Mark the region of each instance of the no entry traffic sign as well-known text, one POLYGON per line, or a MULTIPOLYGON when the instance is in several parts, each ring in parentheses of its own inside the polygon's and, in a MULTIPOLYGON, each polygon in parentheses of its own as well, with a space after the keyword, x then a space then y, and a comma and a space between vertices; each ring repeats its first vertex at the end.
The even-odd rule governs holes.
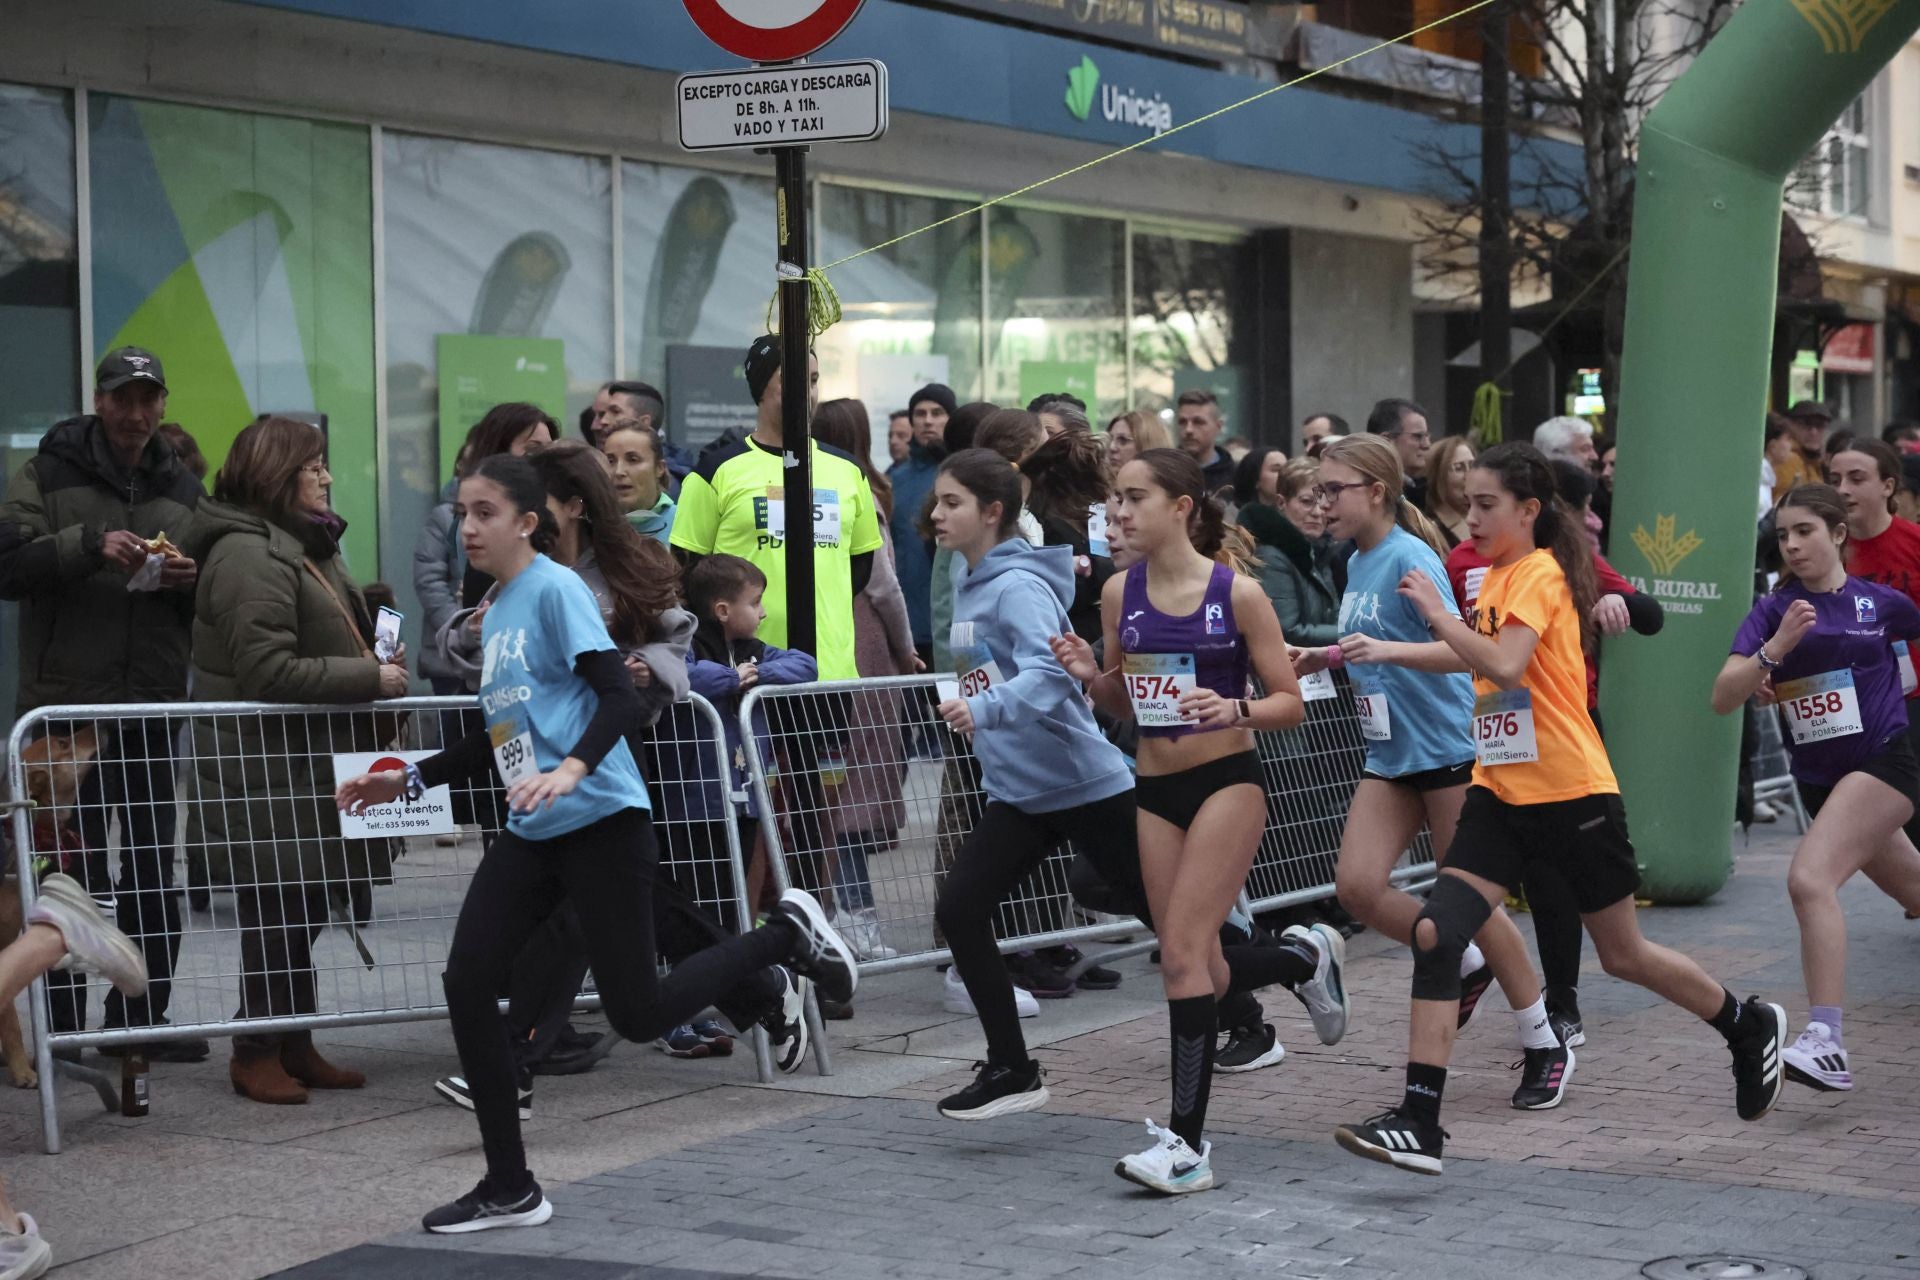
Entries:
POLYGON ((765 63, 788 61, 808 56, 832 40, 855 17, 865 0, 684 0, 687 11, 699 29, 725 51, 748 60, 765 63))

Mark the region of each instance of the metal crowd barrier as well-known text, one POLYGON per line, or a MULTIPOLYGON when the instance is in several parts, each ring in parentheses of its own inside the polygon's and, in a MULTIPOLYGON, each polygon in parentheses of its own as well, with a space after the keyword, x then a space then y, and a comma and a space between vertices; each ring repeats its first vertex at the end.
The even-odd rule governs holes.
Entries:
POLYGON ((1776 706, 1759 706, 1756 710, 1757 741, 1752 759, 1753 797, 1755 803, 1765 801, 1791 814, 1798 832, 1805 833, 1810 823, 1793 776, 1783 734, 1781 717, 1784 713, 1776 706))
MULTIPOLYGON (((970 745, 933 716, 932 703, 941 677, 924 675, 787 687, 762 687, 747 693, 739 712, 752 793, 774 873, 785 867, 802 887, 822 892, 861 956, 863 976, 926 967, 951 960, 933 917, 940 885, 986 801, 970 745)), ((1261 912, 1333 897, 1335 860, 1350 800, 1361 776, 1365 747, 1343 672, 1333 698, 1308 702, 1306 723, 1291 732, 1255 735, 1267 782, 1268 823, 1246 888, 1253 911, 1261 912)), ((1141 922, 1084 909, 1072 893, 1074 851, 1069 844, 1046 859, 1002 907, 997 930, 1003 952, 1140 937, 1141 922)), ((1434 861, 1424 833, 1393 872, 1398 884, 1431 879, 1434 861)), ((1125 950, 1144 951, 1153 945, 1150 938, 1125 950)))
MULTIPOLYGON (((32 906, 39 869, 63 869, 82 883, 146 953, 153 982, 146 1000, 122 1002, 101 979, 56 972, 35 983, 30 997, 45 1149, 59 1152, 57 1081, 61 1075, 93 1085, 109 1109, 119 1107, 118 1077, 53 1057, 147 1041, 317 1029, 444 1017, 442 978, 455 919, 486 841, 503 826, 504 799, 489 787, 451 788, 446 796, 387 807, 374 838, 341 838, 333 801, 336 755, 343 769, 435 750, 443 740, 484 726, 471 697, 422 698, 351 707, 216 703, 44 707, 20 718, 10 736, 11 833, 23 908, 32 906), (311 972, 301 961, 310 943, 311 972)), ((681 777, 651 777, 662 870, 726 927, 751 926, 737 824, 674 819, 673 788, 711 783, 730 805, 735 802, 721 717, 697 696, 655 729, 655 750, 678 760, 681 777)), ((748 1027, 762 1083, 773 1078, 764 1031, 748 1027)), ((599 1006, 589 988, 575 1008, 599 1006)))

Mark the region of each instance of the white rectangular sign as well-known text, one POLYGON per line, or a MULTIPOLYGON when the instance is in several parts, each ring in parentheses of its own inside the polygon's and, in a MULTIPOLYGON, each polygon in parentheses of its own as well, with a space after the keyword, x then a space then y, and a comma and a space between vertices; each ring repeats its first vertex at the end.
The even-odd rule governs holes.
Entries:
MULTIPOLYGON (((418 802, 408 802, 404 798, 386 805, 367 807, 357 814, 340 813, 341 833, 344 838, 357 839, 453 834, 456 830, 452 815, 450 786, 430 788, 418 802)), ((336 788, 343 781, 373 770, 377 761, 392 769, 394 761, 417 763, 435 754, 430 751, 396 751, 377 753, 339 753, 332 756, 336 788)))
POLYGON ((884 134, 888 121, 887 68, 877 60, 856 61, 695 73, 679 76, 676 86, 681 147, 690 151, 769 147, 822 142, 871 140, 884 134))

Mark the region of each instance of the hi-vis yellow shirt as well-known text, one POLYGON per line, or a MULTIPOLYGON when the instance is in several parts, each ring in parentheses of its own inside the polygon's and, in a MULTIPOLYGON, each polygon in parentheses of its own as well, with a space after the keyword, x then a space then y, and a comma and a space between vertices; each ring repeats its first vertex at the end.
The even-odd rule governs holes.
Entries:
MULTIPOLYGON (((728 449, 712 451, 684 481, 669 545, 702 555, 731 554, 752 562, 769 581, 763 601, 768 614, 757 635, 766 644, 788 648, 785 531, 786 498, 781 453, 748 440, 728 449)), ((869 484, 859 467, 845 454, 812 441, 810 459, 813 488, 817 661, 821 680, 856 679, 851 557, 881 550, 883 544, 869 484)))

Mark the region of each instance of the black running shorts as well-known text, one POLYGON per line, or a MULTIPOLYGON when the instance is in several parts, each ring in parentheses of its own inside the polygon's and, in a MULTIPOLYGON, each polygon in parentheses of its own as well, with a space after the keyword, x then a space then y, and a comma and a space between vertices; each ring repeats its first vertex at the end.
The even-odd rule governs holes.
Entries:
MULTIPOLYGON (((1913 803, 1920 794, 1920 763, 1905 735, 1891 739, 1882 750, 1849 772, 1867 775, 1891 787, 1913 803)), ((1801 781, 1796 784, 1803 804, 1810 817, 1818 814, 1835 788, 1801 781)))
POLYGON ((1215 793, 1233 785, 1250 784, 1265 790, 1263 773, 1258 755, 1252 750, 1227 756, 1173 774, 1153 776, 1141 775, 1136 778, 1136 799, 1139 810, 1161 818, 1182 830, 1188 829, 1204 804, 1215 793))
POLYGON ((1520 806, 1505 804, 1486 788, 1474 786, 1468 790, 1454 838, 1443 864, 1448 868, 1481 877, 1513 891, 1523 883, 1530 863, 1549 860, 1571 888, 1579 913, 1595 913, 1633 895, 1640 884, 1636 857, 1628 835, 1624 806, 1618 794, 1593 795, 1572 800, 1520 806))

